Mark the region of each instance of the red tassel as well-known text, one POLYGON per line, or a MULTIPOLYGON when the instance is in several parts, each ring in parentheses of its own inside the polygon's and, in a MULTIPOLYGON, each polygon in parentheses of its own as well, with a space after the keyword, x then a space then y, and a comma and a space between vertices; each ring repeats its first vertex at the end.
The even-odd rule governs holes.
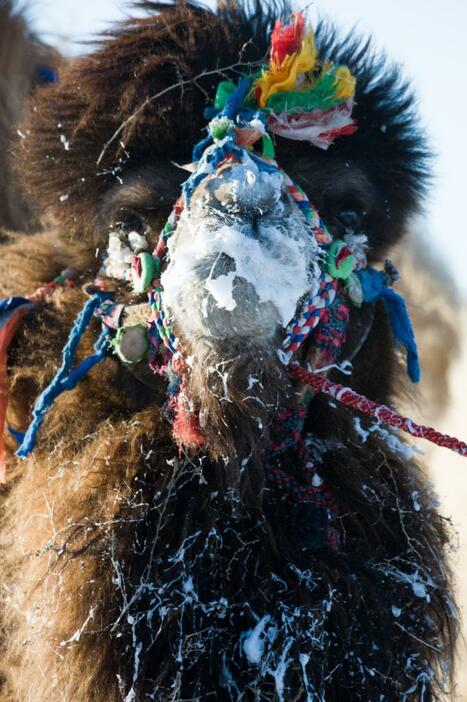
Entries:
POLYGON ((280 21, 276 22, 271 38, 271 62, 277 66, 281 66, 287 56, 297 52, 301 48, 305 27, 305 19, 303 14, 295 11, 292 15, 292 23, 285 25, 280 21))
POLYGON ((192 449, 196 449, 204 445, 205 439, 201 433, 197 416, 190 410, 183 388, 181 388, 174 402, 175 415, 172 427, 172 433, 177 445, 192 449))

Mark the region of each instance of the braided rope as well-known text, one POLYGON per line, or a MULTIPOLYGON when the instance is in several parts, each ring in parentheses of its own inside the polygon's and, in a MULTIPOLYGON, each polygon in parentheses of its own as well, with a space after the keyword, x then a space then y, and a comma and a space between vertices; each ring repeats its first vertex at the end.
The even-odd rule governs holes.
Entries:
POLYGON ((300 315, 289 324, 286 330, 286 334, 283 344, 283 349, 290 354, 295 353, 303 342, 322 319, 327 309, 333 302, 335 298, 337 289, 337 280, 333 279, 327 273, 323 273, 320 279, 318 291, 304 301, 300 315))
MULTIPOLYGON (((292 320, 288 325, 283 343, 283 350, 290 356, 297 351, 299 347, 321 320, 326 310, 334 302, 338 281, 324 272, 320 278, 318 291, 304 300, 300 316, 292 320)), ((299 207, 317 243, 322 246, 328 246, 332 241, 332 237, 321 219, 317 210, 311 203, 303 189, 294 182, 273 160, 257 156, 257 162, 263 163, 269 167, 277 168, 284 178, 286 190, 299 207)), ((149 301, 152 313, 148 323, 149 329, 156 328, 162 342, 171 353, 176 354, 180 344, 171 327, 164 310, 163 301, 163 292, 160 280, 155 280, 152 288, 149 292, 149 301)), ((176 229, 181 213, 187 205, 182 195, 177 201, 162 231, 153 255, 159 262, 159 270, 161 270, 167 251, 167 241, 176 229)))
POLYGON ((323 392, 329 395, 347 407, 355 409, 388 425, 397 428, 414 437, 424 439, 434 444, 451 450, 467 458, 467 443, 438 431, 431 427, 417 424, 383 404, 379 404, 352 390, 352 389, 331 381, 319 374, 307 370, 296 364, 289 364, 288 369, 293 378, 309 386, 316 392, 323 392))

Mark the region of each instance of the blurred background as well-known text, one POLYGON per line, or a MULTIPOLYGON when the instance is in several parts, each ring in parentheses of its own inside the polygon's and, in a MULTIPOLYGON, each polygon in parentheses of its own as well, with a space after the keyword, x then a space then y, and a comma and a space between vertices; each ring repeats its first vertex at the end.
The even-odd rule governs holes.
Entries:
MULTIPOLYGON (((333 20, 344 32, 354 28, 361 34, 374 36, 374 49, 383 51, 400 66, 403 75, 411 81, 418 98, 421 120, 428 134, 435 159, 433 165, 433 185, 423 213, 413 225, 416 244, 399 250, 394 256, 405 277, 404 285, 421 338, 422 356, 427 372, 420 391, 405 400, 402 408, 418 421, 435 424, 442 431, 467 439, 467 305, 467 238, 464 231, 464 218, 467 148, 463 120, 467 113, 465 69, 467 65, 467 42, 465 38, 467 7, 465 0, 393 0, 383 3, 372 0, 353 0, 350 4, 338 0, 321 0, 315 3, 296 3, 297 8, 306 9, 312 19, 323 17, 333 20), (424 278, 419 281, 416 272, 423 269, 424 278)), ((27 14, 32 27, 42 40, 55 47, 65 55, 77 55, 90 50, 97 34, 128 14, 130 5, 116 0, 42 0, 30 3, 27 14)), ((452 521, 456 546, 452 558, 462 610, 467 606, 467 461, 445 450, 430 450, 423 441, 419 447, 424 451, 441 503, 442 513, 452 521)), ((461 643, 457 691, 451 700, 467 701, 467 656, 461 643)))

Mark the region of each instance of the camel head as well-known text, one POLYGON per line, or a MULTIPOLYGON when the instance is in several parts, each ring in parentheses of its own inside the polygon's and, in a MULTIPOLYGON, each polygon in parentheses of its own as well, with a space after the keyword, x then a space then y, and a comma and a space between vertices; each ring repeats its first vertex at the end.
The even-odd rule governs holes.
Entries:
MULTIPOLYGON (((168 375, 179 374, 182 361, 185 410, 195 414, 214 454, 236 453, 234 435, 245 438, 248 451, 268 424, 272 413, 301 394, 287 377, 286 364, 291 360, 323 365, 352 360, 356 378, 369 385, 368 366, 380 366, 381 352, 388 357, 375 395, 385 397, 391 385, 392 352, 386 320, 375 320, 375 304, 363 305, 357 272, 371 262, 383 264, 385 253, 402 235, 409 217, 418 207, 425 180, 426 150, 412 113, 412 97, 396 72, 353 37, 341 40, 331 28, 321 25, 315 35, 306 29, 304 17, 296 12, 288 24, 276 21, 279 14, 291 17, 289 8, 257 9, 254 22, 246 9, 233 2, 222 5, 217 14, 189 5, 144 3, 156 13, 120 25, 94 53, 64 68, 59 83, 39 92, 31 123, 24 126, 24 157, 18 153, 26 188, 58 225, 61 235, 82 251, 89 276, 101 276, 118 290, 119 301, 125 302, 127 326, 149 319, 148 290, 154 325, 159 329, 162 348, 174 357, 168 375), (328 350, 323 356, 303 318, 312 303, 320 309, 344 287, 352 295, 347 345, 334 355, 328 350)), ((133 330, 124 360, 133 363, 142 343, 133 330)))

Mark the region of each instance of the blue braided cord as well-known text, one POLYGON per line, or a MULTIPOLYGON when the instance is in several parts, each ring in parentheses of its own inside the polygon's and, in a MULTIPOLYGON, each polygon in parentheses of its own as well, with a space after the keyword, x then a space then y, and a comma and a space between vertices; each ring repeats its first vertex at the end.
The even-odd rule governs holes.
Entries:
POLYGON ((73 371, 72 367, 78 346, 97 308, 109 297, 109 293, 98 293, 91 297, 86 303, 76 319, 67 342, 62 353, 62 365, 49 385, 37 399, 33 411, 33 419, 24 436, 16 455, 23 458, 29 455, 34 449, 37 435, 41 427, 47 412, 55 400, 62 392, 72 390, 89 371, 104 358, 108 351, 108 338, 111 334, 111 330, 105 327, 94 346, 95 353, 81 362, 73 371))
POLYGON ((258 166, 262 170, 269 173, 277 172, 279 170, 275 162, 269 163, 265 162, 262 157, 257 154, 253 152, 246 151, 246 148, 244 150, 248 155, 258 166))
POLYGON ((108 342, 112 332, 110 328, 104 327, 94 346, 95 353, 85 359, 74 369, 70 372, 67 378, 61 382, 62 391, 69 391, 75 388, 82 378, 84 378, 96 364, 100 362, 106 356, 109 349, 108 342))
POLYGON ((8 431, 11 435, 17 442, 19 444, 21 444, 24 439, 25 434, 24 433, 24 432, 17 431, 13 428, 10 426, 8 426, 8 431))
POLYGON ((192 153, 192 159, 194 163, 198 162, 200 161, 205 150, 213 143, 213 139, 210 133, 209 133, 194 146, 192 153))
POLYGON ((200 159, 196 170, 187 180, 183 185, 183 192, 187 208, 189 206, 192 193, 202 181, 206 177, 215 170, 217 166, 231 154, 241 157, 244 151, 236 145, 234 135, 228 134, 225 138, 206 148, 200 159))
MULTIPOLYGON (((51 399, 50 403, 43 413, 44 417, 46 412, 50 408, 57 397, 64 392, 74 389, 83 377, 98 363, 107 355, 108 349, 108 340, 112 333, 111 328, 105 327, 94 345, 95 353, 82 361, 62 382, 57 393, 51 399)), ((23 457, 27 456, 34 450, 37 432, 42 424, 42 418, 37 428, 33 428, 36 421, 36 409, 41 399, 51 388, 51 384, 36 401, 35 407, 33 413, 34 419, 26 433, 21 432, 9 427, 9 432, 17 441, 20 445, 16 455, 23 457)))
POLYGON ((401 295, 387 286, 387 275, 383 272, 368 268, 358 272, 362 288, 364 302, 374 302, 381 299, 384 303, 389 319, 395 342, 404 346, 407 356, 407 372, 413 383, 419 382, 421 374, 417 345, 415 335, 406 303, 401 295))

